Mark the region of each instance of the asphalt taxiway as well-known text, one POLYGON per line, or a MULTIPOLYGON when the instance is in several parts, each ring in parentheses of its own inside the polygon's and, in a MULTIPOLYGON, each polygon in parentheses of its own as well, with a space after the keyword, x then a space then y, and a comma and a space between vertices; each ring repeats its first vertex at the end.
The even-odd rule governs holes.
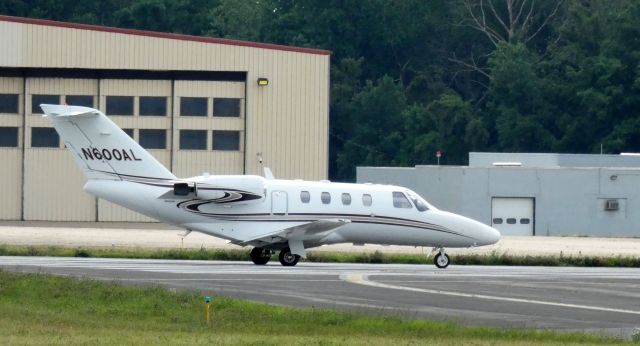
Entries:
POLYGON ((499 266, 451 266, 444 270, 428 265, 336 264, 300 263, 295 267, 282 267, 276 260, 263 267, 244 262, 70 258, 30 257, 0 257, 0 269, 25 272, 38 272, 136 284, 155 285, 176 289, 197 291, 208 295, 240 298, 280 305, 325 307, 351 311, 457 321, 467 325, 477 325, 578 330, 591 330, 614 335, 630 334, 640 326, 640 269, 628 268, 509 267, 499 266))

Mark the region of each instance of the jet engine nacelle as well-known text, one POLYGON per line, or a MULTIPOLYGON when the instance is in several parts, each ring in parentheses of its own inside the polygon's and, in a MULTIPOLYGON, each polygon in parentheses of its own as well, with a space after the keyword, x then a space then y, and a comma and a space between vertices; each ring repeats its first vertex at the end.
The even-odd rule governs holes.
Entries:
POLYGON ((257 202, 265 199, 265 187, 264 178, 257 176, 210 176, 208 177, 196 177, 184 182, 174 183, 174 194, 177 196, 192 196, 199 199, 205 200, 209 200, 216 203, 242 203, 257 202))

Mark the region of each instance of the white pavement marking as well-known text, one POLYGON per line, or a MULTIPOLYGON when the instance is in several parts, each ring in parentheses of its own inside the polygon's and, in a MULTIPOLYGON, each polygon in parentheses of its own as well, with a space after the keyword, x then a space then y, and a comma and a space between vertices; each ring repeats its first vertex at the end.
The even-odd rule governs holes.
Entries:
POLYGON ((591 310, 599 311, 620 313, 640 315, 640 311, 593 306, 543 301, 527 299, 505 297, 447 291, 408 287, 393 285, 372 281, 368 279, 368 274, 356 273, 341 274, 341 279, 348 282, 356 284, 374 287, 423 293, 443 295, 459 297, 471 298, 512 302, 552 306, 591 310))

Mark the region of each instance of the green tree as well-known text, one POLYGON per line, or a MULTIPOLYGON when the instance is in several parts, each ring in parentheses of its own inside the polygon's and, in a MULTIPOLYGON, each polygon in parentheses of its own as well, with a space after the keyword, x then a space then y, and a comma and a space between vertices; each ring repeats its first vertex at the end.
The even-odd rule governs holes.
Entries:
POLYGON ((345 129, 345 142, 342 151, 338 154, 337 161, 338 174, 346 179, 355 177, 355 165, 387 165, 392 163, 401 146, 404 136, 402 132, 402 120, 400 116, 406 106, 406 100, 402 88, 387 75, 374 82, 368 81, 360 92, 354 96, 351 116, 354 126, 345 129))
POLYGON ((545 84, 537 71, 537 57, 522 44, 516 44, 500 43, 489 62, 492 77, 487 96, 487 104, 486 108, 487 118, 495 124, 498 148, 509 151, 550 151, 556 141, 553 132, 555 121, 553 114, 550 114, 544 95, 545 84))

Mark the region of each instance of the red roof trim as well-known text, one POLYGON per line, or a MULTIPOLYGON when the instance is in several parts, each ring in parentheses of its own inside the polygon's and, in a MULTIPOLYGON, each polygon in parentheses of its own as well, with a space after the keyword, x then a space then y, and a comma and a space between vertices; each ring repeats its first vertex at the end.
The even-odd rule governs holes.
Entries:
POLYGON ((38 19, 0 15, 0 21, 58 27, 87 30, 114 33, 143 36, 169 39, 209 43, 239 46, 257 48, 296 52, 320 55, 330 55, 331 51, 325 50, 297 47, 237 40, 206 37, 158 32, 141 30, 110 27, 84 24, 54 21, 50 20, 38 19))

